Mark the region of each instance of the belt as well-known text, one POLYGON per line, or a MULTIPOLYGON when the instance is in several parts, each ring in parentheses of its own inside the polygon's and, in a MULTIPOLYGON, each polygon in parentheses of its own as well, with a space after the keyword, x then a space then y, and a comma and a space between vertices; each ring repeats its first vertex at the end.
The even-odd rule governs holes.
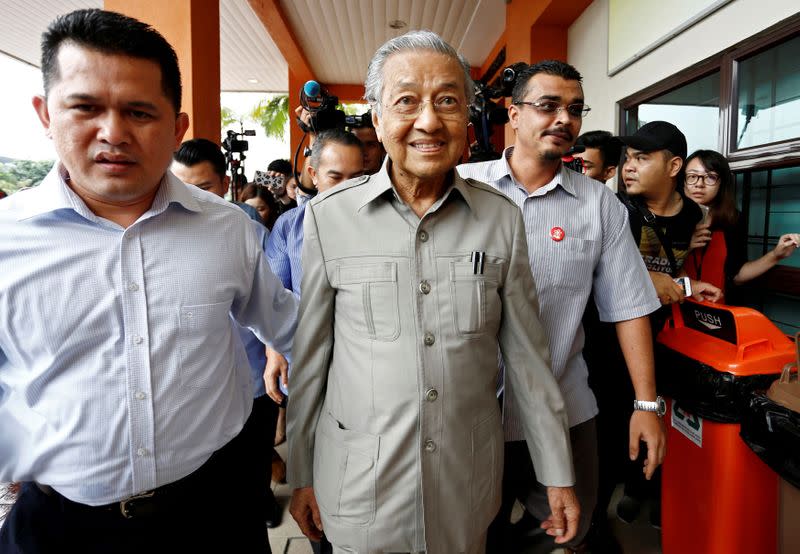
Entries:
POLYGON ((49 486, 35 483, 36 487, 47 496, 61 499, 66 505, 83 511, 104 512, 109 512, 113 513, 117 511, 126 519, 150 517, 164 511, 167 506, 171 506, 180 501, 169 489, 174 487, 166 485, 153 490, 143 492, 126 498, 121 501, 99 506, 91 506, 72 501, 65 497, 49 486))

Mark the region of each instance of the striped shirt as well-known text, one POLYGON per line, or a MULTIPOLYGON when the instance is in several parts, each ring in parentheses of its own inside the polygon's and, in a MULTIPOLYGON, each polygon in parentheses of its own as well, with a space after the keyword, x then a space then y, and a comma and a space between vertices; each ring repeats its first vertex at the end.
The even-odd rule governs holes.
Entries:
MULTIPOLYGON (((654 288, 631 235, 625 207, 607 187, 583 175, 563 167, 549 183, 530 194, 514 179, 508 160, 514 152, 510 146, 499 160, 457 166, 459 175, 487 183, 510 197, 522 209, 529 248, 529 258, 539 300, 540 318, 548 337, 553 373, 559 383, 567 408, 570 427, 594 418, 598 411, 596 401, 589 386, 586 364, 582 356, 584 337, 581 321, 592 288, 601 320, 608 322, 623 321, 647 315, 660 307, 654 288)), ((524 439, 511 394, 505 394, 504 423, 507 441, 524 439)))

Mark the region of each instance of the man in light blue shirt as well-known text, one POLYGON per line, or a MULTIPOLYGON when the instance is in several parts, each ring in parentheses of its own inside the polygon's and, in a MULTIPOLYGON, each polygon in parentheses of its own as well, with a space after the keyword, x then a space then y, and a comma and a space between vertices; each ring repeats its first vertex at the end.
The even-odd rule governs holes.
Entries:
POLYGON ((189 124, 186 114, 180 113, 180 76, 174 51, 158 32, 134 19, 102 10, 80 10, 56 19, 43 36, 42 68, 45 94, 33 103, 60 159, 41 185, 0 202, 0 481, 25 481, 22 492, 0 533, 0 551, 9 552, 223 551, 234 537, 241 551, 269 551, 264 523, 252 507, 258 500, 247 485, 252 463, 247 448, 252 440, 249 419, 253 395, 247 359, 230 317, 282 352, 290 352, 298 302, 271 273, 249 219, 240 209, 214 195, 185 185, 166 170, 189 124), (218 508, 207 507, 210 491, 218 508))

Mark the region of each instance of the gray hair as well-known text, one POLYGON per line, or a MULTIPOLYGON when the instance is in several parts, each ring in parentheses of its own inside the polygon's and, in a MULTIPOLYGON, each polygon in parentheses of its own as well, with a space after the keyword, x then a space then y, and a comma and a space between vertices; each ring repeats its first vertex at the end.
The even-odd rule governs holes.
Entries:
POLYGON ((365 93, 364 97, 378 116, 381 116, 381 101, 384 83, 383 78, 383 69, 388 58, 396 53, 409 50, 413 51, 426 50, 443 54, 456 60, 463 67, 465 82, 465 95, 468 105, 473 103, 475 95, 475 87, 470 74, 470 67, 466 59, 434 32, 426 30, 415 30, 391 39, 385 43, 377 50, 369 64, 365 84, 365 93))

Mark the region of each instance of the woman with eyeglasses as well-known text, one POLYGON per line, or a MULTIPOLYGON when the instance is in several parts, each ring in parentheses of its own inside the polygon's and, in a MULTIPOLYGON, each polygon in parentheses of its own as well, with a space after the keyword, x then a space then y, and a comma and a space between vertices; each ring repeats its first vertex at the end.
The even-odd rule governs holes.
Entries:
POLYGON ((709 150, 698 150, 688 157, 686 163, 684 190, 686 197, 698 203, 704 211, 705 217, 697 226, 690 245, 691 251, 683 267, 691 278, 708 282, 724 290, 727 283, 738 285, 759 277, 783 259, 791 255, 800 245, 800 234, 792 233, 781 236, 775 248, 757 260, 746 261, 747 228, 735 205, 734 179, 727 160, 720 153, 709 150))

